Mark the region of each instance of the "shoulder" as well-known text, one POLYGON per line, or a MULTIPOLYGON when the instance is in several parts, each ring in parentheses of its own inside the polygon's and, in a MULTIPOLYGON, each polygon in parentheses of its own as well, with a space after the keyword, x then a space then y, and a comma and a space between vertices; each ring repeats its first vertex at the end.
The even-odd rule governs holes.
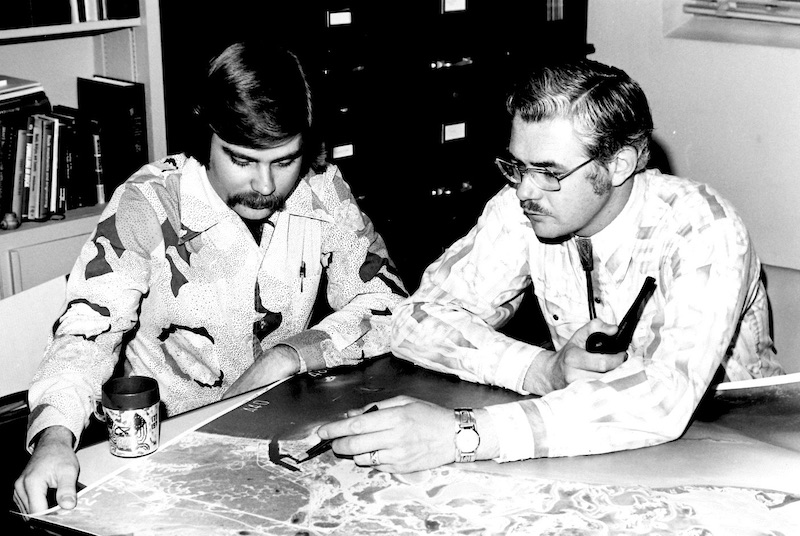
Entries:
POLYGON ((287 202, 287 207, 294 210, 310 211, 312 216, 324 219, 329 219, 336 216, 344 207, 357 207, 357 203, 349 184, 345 181, 339 168, 332 164, 328 164, 317 172, 309 172, 300 182, 296 190, 287 202))
POLYGON ((754 254, 754 248, 745 225, 731 203, 710 186, 704 183, 667 175, 653 174, 648 177, 646 201, 640 221, 640 236, 647 236, 651 248, 660 241, 673 258, 673 265, 679 259, 691 259, 694 264, 701 265, 715 262, 730 262, 741 263, 746 256, 754 254))
POLYGON ((710 227, 728 226, 734 228, 744 228, 744 225, 734 206, 713 187, 705 183, 648 170, 645 177, 646 183, 646 202, 645 211, 651 211, 653 215, 663 218, 665 223, 682 229, 686 232, 703 230, 710 227))
POLYGON ((190 174, 199 163, 180 154, 169 156, 157 161, 146 164, 134 173, 116 190, 115 195, 133 195, 133 192, 141 191, 145 189, 162 188, 172 191, 178 191, 180 179, 185 175, 190 174))
POLYGON ((336 165, 328 163, 322 168, 317 171, 311 171, 302 179, 316 196, 322 198, 328 198, 332 196, 340 201, 347 199, 352 195, 350 187, 345 181, 341 171, 336 165))
POLYGON ((157 161, 144 165, 127 180, 117 188, 107 206, 104 214, 115 214, 118 219, 131 219, 138 222, 147 217, 147 214, 155 215, 159 220, 163 220, 167 214, 179 213, 181 183, 185 178, 189 178, 197 174, 197 162, 182 155, 172 155, 157 161))

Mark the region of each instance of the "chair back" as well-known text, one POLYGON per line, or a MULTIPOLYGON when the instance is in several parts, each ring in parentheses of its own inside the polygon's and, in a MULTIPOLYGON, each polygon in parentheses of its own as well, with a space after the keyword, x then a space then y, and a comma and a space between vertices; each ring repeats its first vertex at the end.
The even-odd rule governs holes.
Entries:
POLYGON ((27 391, 29 384, 41 361, 54 323, 61 313, 65 303, 66 293, 66 276, 60 276, 0 300, 0 398, 15 393, 27 391))

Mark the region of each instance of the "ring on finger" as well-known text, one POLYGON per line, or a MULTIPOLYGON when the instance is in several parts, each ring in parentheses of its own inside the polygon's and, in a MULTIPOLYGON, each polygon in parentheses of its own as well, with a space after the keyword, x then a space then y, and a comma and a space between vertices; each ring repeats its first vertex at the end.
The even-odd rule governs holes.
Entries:
POLYGON ((378 452, 376 451, 372 451, 369 453, 370 459, 370 465, 375 466, 379 465, 380 463, 379 459, 378 458, 378 452))

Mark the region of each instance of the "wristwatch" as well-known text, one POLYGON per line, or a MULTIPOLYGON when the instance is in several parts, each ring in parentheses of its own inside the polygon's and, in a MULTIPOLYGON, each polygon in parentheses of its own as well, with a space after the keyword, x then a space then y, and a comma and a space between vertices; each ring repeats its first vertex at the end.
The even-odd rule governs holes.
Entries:
POLYGON ((455 437, 456 456, 455 461, 459 463, 468 462, 474 462, 476 459, 478 447, 480 443, 480 436, 476 428, 476 423, 474 414, 471 408, 458 408, 454 409, 457 427, 455 437))

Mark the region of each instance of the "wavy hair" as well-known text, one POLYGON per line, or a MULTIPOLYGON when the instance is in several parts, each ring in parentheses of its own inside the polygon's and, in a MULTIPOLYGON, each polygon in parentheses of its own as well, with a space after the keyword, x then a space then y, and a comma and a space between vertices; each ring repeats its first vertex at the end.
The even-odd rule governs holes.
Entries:
POLYGON ((638 152, 637 171, 643 170, 649 160, 653 121, 647 100, 642 88, 622 70, 589 59, 541 67, 521 78, 507 97, 506 108, 512 118, 517 115, 526 122, 535 122, 557 118, 563 118, 571 121, 589 156, 607 165, 624 146, 631 146, 638 152))
POLYGON ((200 89, 193 112, 198 124, 195 140, 186 152, 202 163, 208 165, 211 135, 215 133, 228 143, 255 149, 264 149, 279 145, 298 134, 302 135, 303 159, 302 175, 310 169, 318 171, 324 166, 325 154, 323 144, 315 126, 311 91, 304 71, 296 55, 287 49, 253 41, 243 41, 231 44, 210 62, 206 79, 200 89))

